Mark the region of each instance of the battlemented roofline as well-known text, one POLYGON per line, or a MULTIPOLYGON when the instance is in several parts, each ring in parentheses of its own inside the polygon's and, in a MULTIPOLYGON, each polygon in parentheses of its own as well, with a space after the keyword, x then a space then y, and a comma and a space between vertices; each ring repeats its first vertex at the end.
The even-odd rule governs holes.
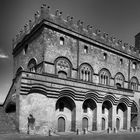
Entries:
POLYGON ((30 34, 31 30, 38 24, 43 20, 46 20, 58 25, 65 28, 78 33, 86 37, 99 42, 108 46, 109 47, 113 48, 125 53, 133 56, 137 58, 140 58, 140 55, 139 50, 136 50, 135 52, 134 46, 130 45, 127 44, 129 43, 123 43, 122 40, 116 40, 115 37, 109 37, 107 33, 100 33, 102 32, 98 29, 93 30, 92 26, 88 25, 87 26, 85 29, 84 24, 82 21, 78 20, 76 25, 74 22, 74 18, 69 16, 68 15, 67 19, 62 18, 62 12, 59 12, 59 10, 56 10, 55 15, 51 14, 50 13, 50 9, 49 5, 48 8, 44 3, 41 7, 41 10, 36 12, 34 16, 34 21, 29 20, 29 23, 27 24, 25 24, 24 29, 20 31, 20 33, 15 36, 17 37, 13 39, 13 44, 12 42, 13 50, 19 42, 21 42, 24 37, 28 34, 30 34))

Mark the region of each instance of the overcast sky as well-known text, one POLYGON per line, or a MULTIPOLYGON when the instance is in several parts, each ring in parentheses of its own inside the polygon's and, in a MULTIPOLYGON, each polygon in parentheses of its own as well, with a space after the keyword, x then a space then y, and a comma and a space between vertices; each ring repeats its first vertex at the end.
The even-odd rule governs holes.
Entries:
POLYGON ((103 32, 107 32, 110 36, 114 36, 118 39, 122 39, 123 41, 128 43, 134 46, 134 37, 140 30, 140 0, 0 0, 0 101, 4 102, 4 99, 7 94, 10 87, 12 83, 13 76, 12 45, 12 40, 15 36, 23 27, 28 21, 34 17, 34 13, 38 10, 40 10, 41 5, 44 3, 51 7, 51 11, 53 14, 55 10, 58 9, 63 12, 64 18, 69 15, 74 17, 75 21, 80 20, 84 21, 85 25, 91 24, 95 28, 99 28, 103 32))

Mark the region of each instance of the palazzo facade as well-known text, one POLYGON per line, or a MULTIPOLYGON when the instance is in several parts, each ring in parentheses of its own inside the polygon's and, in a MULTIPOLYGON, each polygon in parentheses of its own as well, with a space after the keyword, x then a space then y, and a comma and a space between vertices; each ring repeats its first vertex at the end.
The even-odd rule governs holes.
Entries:
POLYGON ((139 127, 140 125, 139 109, 140 89, 140 58, 139 47, 140 34, 135 35, 136 42, 135 46, 130 46, 126 43, 122 43, 122 40, 117 40, 113 37, 109 37, 106 33, 101 33, 99 29, 95 30, 90 26, 84 27, 83 22, 79 21, 75 24, 73 17, 69 17, 65 20, 62 16, 62 12, 56 11, 54 15, 50 14, 49 10, 50 8, 43 5, 40 12, 35 14, 35 21, 29 21, 29 24, 24 26, 24 30, 19 33, 13 41, 13 49, 14 71, 13 69, 14 76, 13 83, 6 99, 4 103, 4 107, 7 114, 12 114, 17 129, 24 134, 31 130, 34 134, 47 134, 50 129, 53 132, 66 132, 86 129, 89 131, 103 131, 110 127, 111 131, 115 128, 119 130, 127 130, 131 127, 139 127), (28 117, 30 116, 35 119, 33 121, 28 117))

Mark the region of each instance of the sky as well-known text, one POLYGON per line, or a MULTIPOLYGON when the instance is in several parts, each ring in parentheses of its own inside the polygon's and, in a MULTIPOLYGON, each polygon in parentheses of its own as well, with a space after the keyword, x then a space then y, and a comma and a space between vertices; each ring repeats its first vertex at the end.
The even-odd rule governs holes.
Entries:
POLYGON ((41 5, 45 3, 46 5, 51 7, 51 13, 53 14, 58 9, 63 12, 64 19, 67 15, 74 16, 75 22, 80 19, 84 22, 84 26, 89 24, 92 25, 94 29, 99 29, 103 32, 109 33, 109 36, 113 36, 126 42, 130 44, 130 45, 134 45, 134 36, 140 32, 140 0, 0 0, 0 103, 3 102, 9 90, 12 83, 13 75, 13 69, 12 46, 12 40, 16 35, 24 26, 31 18, 33 21, 34 13, 40 9, 41 5))

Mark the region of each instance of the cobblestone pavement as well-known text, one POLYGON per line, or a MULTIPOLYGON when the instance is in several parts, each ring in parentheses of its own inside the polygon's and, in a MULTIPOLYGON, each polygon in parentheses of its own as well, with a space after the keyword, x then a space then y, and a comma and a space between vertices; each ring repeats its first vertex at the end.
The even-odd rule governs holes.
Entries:
POLYGON ((136 132, 134 133, 125 133, 109 134, 106 133, 106 134, 101 133, 103 134, 97 133, 99 134, 94 134, 78 135, 79 136, 75 135, 71 135, 55 136, 47 136, 31 135, 14 133, 13 135, 13 133, 7 134, 0 134, 0 140, 140 140, 140 132, 136 132))

